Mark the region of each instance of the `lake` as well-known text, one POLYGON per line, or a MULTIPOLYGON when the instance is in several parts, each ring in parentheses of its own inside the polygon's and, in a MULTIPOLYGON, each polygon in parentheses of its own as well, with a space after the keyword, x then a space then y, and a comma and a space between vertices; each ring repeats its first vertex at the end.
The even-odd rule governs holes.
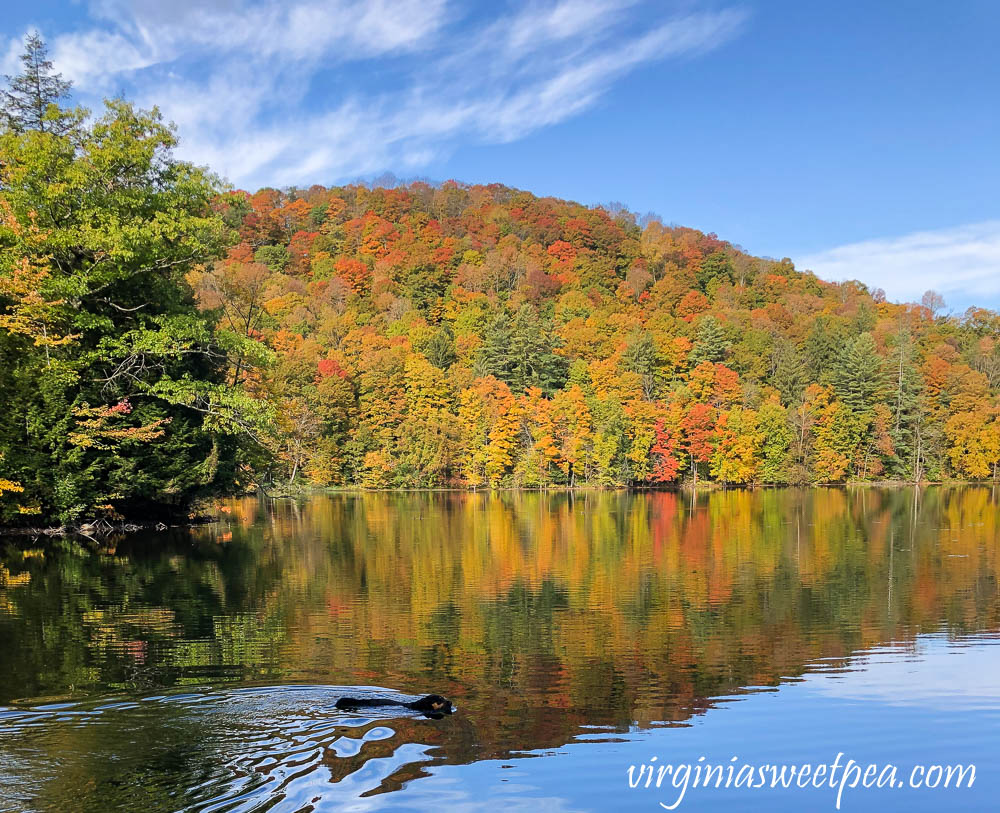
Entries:
POLYGON ((1000 494, 987 487, 919 489, 796 489, 683 493, 380 493, 275 501, 237 500, 222 504, 215 524, 107 539, 5 540, 0 564, 0 809, 13 811, 630 810, 837 810, 996 810, 1000 779, 1000 494), (882 786, 824 781, 761 787, 695 782, 694 768, 734 769, 831 764, 838 758, 888 778, 882 786), (447 695, 459 710, 442 720, 384 710, 339 711, 333 702, 354 685, 447 695), (973 785, 939 781, 949 766, 975 765, 973 785))

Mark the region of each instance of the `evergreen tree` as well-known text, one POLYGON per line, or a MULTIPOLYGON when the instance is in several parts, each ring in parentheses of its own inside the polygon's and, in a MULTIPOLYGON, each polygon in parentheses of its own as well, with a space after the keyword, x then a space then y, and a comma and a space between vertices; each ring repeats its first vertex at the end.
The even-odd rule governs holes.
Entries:
POLYGON ((456 359, 454 344, 454 337, 449 326, 445 323, 429 340, 424 350, 424 354, 429 362, 440 369, 447 369, 456 359))
POLYGON ((477 372, 481 375, 491 375, 507 383, 514 392, 522 392, 529 386, 539 387, 545 394, 551 394, 561 387, 566 380, 567 368, 566 360, 553 353, 553 344, 550 334, 530 305, 523 305, 512 318, 505 312, 501 312, 490 322, 485 331, 484 342, 477 360, 477 372))
POLYGON ((696 280, 701 291, 709 294, 713 283, 733 282, 734 270, 732 260, 725 252, 717 251, 704 258, 696 274, 696 280))
POLYGON ((700 322, 693 347, 689 357, 689 364, 693 367, 702 362, 707 361, 715 363, 723 361, 730 344, 726 339, 724 330, 717 320, 711 316, 706 316, 700 322))
POLYGON ((791 342, 781 342, 776 346, 773 359, 774 371, 771 377, 771 383, 781 394, 783 403, 787 405, 801 401, 802 395, 808 380, 804 362, 802 356, 791 342))
POLYGON ((856 414, 867 414, 871 411, 884 393, 885 379, 883 360, 878 354, 874 340, 870 333, 863 333, 845 345, 839 356, 834 372, 834 385, 838 398, 856 414))
POLYGON ((805 352, 810 380, 825 384, 830 382, 838 351, 842 345, 838 330, 834 330, 826 317, 819 316, 816 320, 806 340, 805 347, 805 352))
POLYGON ((61 74, 52 72, 52 63, 47 58, 47 49, 36 31, 25 42, 25 51, 20 57, 24 72, 16 76, 5 75, 8 89, 0 91, 0 123, 6 129, 18 132, 32 130, 64 135, 76 126, 82 117, 78 111, 68 111, 60 108, 59 102, 66 98, 71 88, 71 82, 64 80, 61 74))

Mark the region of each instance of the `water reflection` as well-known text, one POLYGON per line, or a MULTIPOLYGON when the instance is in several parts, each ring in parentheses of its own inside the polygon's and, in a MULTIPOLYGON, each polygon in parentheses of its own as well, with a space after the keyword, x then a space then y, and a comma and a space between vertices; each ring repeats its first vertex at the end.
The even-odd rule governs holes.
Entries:
POLYGON ((109 808, 167 810, 183 806, 198 810, 253 810, 280 802, 285 809, 298 810, 323 797, 327 803, 398 788, 404 781, 421 775, 421 762, 435 740, 441 740, 432 720, 414 717, 385 720, 337 711, 330 702, 343 691, 337 687, 302 686, 187 693, 145 697, 137 702, 63 703, 0 711, 5 741, 12 754, 63 749, 76 756, 55 778, 45 775, 57 765, 44 759, 39 765, 23 758, 14 764, 20 781, 13 783, 26 810, 67 809, 69 800, 95 811, 109 808))
MULTIPOLYGON (((114 798, 113 777, 100 761, 135 744, 129 782, 144 776, 149 810, 174 809, 183 803, 237 809, 241 793, 250 807, 271 793, 308 807, 311 797, 346 800, 399 787, 436 764, 460 765, 555 749, 585 737, 595 750, 656 726, 685 724, 724 698, 795 679, 805 673, 865 669, 851 653, 942 629, 953 640, 1000 629, 997 579, 1000 526, 996 495, 987 488, 954 489, 729 491, 690 500, 674 493, 486 494, 381 494, 316 498, 304 503, 229 503, 220 523, 191 531, 116 540, 98 550, 69 540, 45 547, 10 542, 0 564, 0 701, 15 709, 0 719, 0 732, 30 736, 35 751, 73 755, 56 786, 37 779, 35 809, 43 786, 57 799, 114 798), (438 692, 457 700, 462 713, 444 721, 359 719, 332 709, 328 685, 377 684, 415 693, 438 692), (99 710, 82 698, 117 691, 124 706, 99 710), (268 691, 253 685, 313 684, 268 691), (73 710, 38 708, 71 701, 73 710)), ((872 703, 900 677, 878 666, 855 699, 872 703)), ((942 685, 908 686, 904 680, 898 694, 919 704, 942 685)), ((987 707, 996 705, 996 686, 980 687, 987 707)))

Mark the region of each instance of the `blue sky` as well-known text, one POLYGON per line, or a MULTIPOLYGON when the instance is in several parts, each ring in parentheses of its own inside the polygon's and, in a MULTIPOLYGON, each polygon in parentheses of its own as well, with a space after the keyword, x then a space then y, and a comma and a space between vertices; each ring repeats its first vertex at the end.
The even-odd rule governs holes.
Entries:
POLYGON ((891 299, 914 300, 930 287, 942 292, 954 312, 974 303, 1000 307, 1000 163, 997 159, 1000 3, 984 0, 890 3, 852 2, 620 2, 565 0, 473 4, 443 0, 87 0, 30 4, 0 0, 1 72, 12 72, 25 30, 39 28, 59 69, 76 82, 79 99, 93 108, 102 96, 122 92, 146 106, 157 104, 178 124, 184 156, 211 166, 239 186, 331 183, 380 173, 507 184, 587 203, 616 201, 674 222, 715 232, 756 254, 785 257, 830 279, 856 278, 886 290, 891 299))

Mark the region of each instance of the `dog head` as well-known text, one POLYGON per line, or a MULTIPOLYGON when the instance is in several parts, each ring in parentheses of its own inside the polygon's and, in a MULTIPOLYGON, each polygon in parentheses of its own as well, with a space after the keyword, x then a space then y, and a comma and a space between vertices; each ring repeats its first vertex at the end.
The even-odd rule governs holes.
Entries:
POLYGON ((428 714, 434 714, 438 715, 451 714, 455 708, 451 701, 440 695, 434 694, 430 694, 413 703, 413 708, 428 714))

